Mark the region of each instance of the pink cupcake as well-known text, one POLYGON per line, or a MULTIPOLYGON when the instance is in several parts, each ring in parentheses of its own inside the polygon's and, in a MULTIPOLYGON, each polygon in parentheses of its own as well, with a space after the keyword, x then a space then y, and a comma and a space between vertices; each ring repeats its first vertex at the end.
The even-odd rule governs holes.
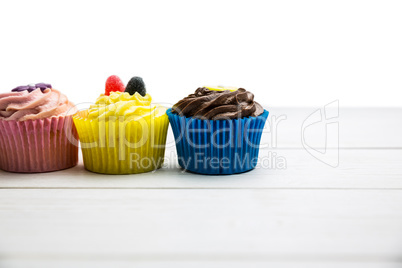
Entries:
POLYGON ((74 106, 65 95, 52 88, 50 84, 39 83, 31 85, 18 87, 14 89, 9 93, 0 93, 0 169, 11 172, 30 173, 46 172, 60 170, 70 168, 76 165, 78 161, 78 137, 71 116, 77 112, 74 106))

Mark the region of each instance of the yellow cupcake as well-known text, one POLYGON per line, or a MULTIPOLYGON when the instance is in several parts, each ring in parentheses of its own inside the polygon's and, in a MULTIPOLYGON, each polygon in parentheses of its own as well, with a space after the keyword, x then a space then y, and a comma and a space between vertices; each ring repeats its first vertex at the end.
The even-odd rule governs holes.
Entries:
POLYGON ((151 104, 152 99, 149 94, 142 96, 137 93, 131 95, 125 92, 111 92, 110 96, 102 95, 97 99, 96 103, 86 110, 78 112, 73 118, 80 138, 85 168, 90 171, 98 173, 111 174, 131 174, 147 172, 160 168, 163 164, 167 132, 169 123, 165 107, 159 105, 151 104))

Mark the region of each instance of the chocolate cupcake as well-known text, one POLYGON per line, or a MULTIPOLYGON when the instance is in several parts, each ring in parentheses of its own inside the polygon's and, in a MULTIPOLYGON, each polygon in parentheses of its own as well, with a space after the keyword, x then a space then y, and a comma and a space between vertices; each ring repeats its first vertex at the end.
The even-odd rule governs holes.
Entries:
POLYGON ((176 103, 173 107, 167 111, 175 138, 179 164, 183 169, 193 172, 203 174, 231 174, 244 172, 253 169, 257 164, 260 140, 268 113, 260 104, 254 101, 254 94, 242 88, 227 90, 219 88, 209 88, 203 87, 197 89, 194 93, 176 103))

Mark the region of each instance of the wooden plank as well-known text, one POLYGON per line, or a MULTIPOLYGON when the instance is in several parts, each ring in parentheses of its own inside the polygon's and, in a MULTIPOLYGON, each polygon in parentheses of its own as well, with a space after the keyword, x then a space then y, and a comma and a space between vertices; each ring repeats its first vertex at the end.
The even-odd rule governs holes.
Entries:
POLYGON ((134 266, 137 268, 164 268, 168 267, 183 268, 233 268, 247 268, 251 266, 254 268, 265 268, 268 266, 278 268, 303 268, 305 267, 314 268, 399 268, 401 264, 398 262, 386 262, 374 261, 366 262, 362 261, 354 262, 342 262, 302 261, 298 260, 288 261, 229 261, 170 261, 172 260, 158 261, 151 260, 149 261, 137 260, 135 257, 128 260, 100 258, 96 255, 97 259, 79 260, 74 260, 59 258, 56 260, 48 260, 50 259, 38 260, 37 258, 29 259, 7 259, 0 262, 0 267, 15 268, 52 268, 56 267, 61 268, 80 268, 82 267, 87 268, 91 267, 104 268, 116 267, 123 268, 131 268, 134 266))
POLYGON ((101 190, 97 189, 69 190, 44 189, 40 190, 8 190, 0 190, 0 254, 3 259, 34 256, 41 258, 56 256, 73 259, 88 255, 94 258, 105 256, 112 258, 136 258, 146 260, 203 260, 218 258, 228 261, 232 260, 277 261, 292 259, 308 261, 320 260, 324 262, 337 260, 361 262, 373 261, 382 262, 401 261, 402 231, 402 211, 400 207, 402 196, 401 190, 324 190, 172 190, 101 190))
MULTIPOLYGON (((305 142, 316 148, 320 148, 325 147, 325 123, 339 123, 339 147, 344 148, 402 148, 402 124, 399 123, 402 117, 402 108, 357 108, 339 107, 339 117, 326 121, 323 112, 322 115, 323 121, 310 126, 305 126, 305 142)), ((262 144, 269 144, 271 148, 303 148, 302 141, 302 132, 303 124, 309 117, 312 113, 323 107, 309 108, 279 108, 271 107, 267 126, 270 126, 269 132, 265 133, 262 138, 262 144)), ((328 109, 332 115, 338 113, 333 109, 328 109)), ((333 132, 333 129, 328 130, 333 132)))
POLYGON ((75 168, 58 172, 39 174, 14 174, 0 171, 0 188, 106 188, 243 188, 303 188, 307 189, 346 188, 355 188, 366 189, 381 188, 398 189, 402 188, 402 150, 341 150, 339 158, 340 162, 338 167, 334 168, 323 163, 312 156, 304 150, 261 150, 260 157, 263 161, 259 168, 247 173, 228 176, 205 176, 184 172, 178 168, 175 152, 167 153, 167 167, 151 173, 132 175, 103 175, 91 173, 85 170, 81 164, 75 168))

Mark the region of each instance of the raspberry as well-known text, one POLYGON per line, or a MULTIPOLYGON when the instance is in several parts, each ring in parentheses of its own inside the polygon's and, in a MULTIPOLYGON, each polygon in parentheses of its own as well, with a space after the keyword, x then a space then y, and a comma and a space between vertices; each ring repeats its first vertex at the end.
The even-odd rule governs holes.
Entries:
POLYGON ((125 88, 125 86, 119 77, 115 75, 111 75, 106 81, 105 88, 105 95, 109 96, 110 94, 110 92, 124 92, 125 88))

